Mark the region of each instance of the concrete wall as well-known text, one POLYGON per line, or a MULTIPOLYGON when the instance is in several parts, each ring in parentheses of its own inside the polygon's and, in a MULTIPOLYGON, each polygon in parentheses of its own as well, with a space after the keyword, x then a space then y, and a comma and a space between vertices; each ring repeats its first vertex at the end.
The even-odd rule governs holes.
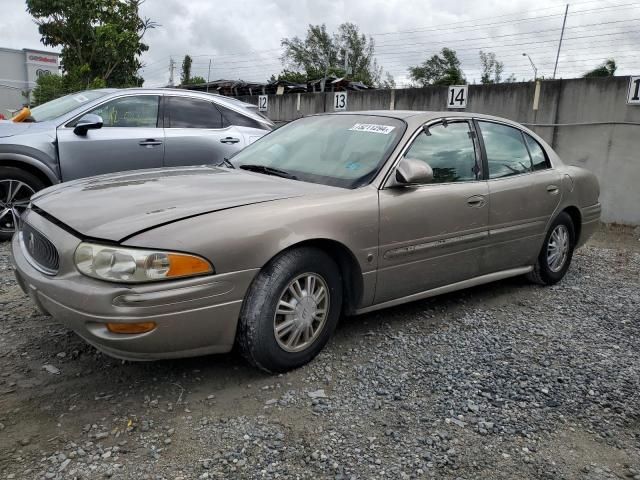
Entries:
MULTIPOLYGON (((470 85, 466 111, 496 115, 524 123, 548 141, 567 164, 582 166, 594 172, 600 180, 603 209, 603 221, 640 225, 640 106, 627 105, 626 101, 630 77, 554 80, 541 82, 538 110, 533 110, 535 83, 524 83, 489 85, 470 85)), ((413 89, 348 92, 348 111, 373 109, 420 110, 446 111, 447 86, 413 89)), ((306 93, 298 95, 270 96, 267 115, 275 121, 288 121, 310 114, 333 110, 333 93, 306 93)), ((246 96, 239 99, 257 105, 257 96, 246 96)))

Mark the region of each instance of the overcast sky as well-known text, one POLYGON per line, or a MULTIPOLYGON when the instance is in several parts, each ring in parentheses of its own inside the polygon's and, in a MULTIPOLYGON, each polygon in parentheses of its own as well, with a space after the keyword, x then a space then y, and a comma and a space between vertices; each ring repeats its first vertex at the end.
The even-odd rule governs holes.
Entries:
MULTIPOLYGON (((330 32, 346 21, 355 23, 376 41, 377 60, 386 72, 391 72, 399 86, 408 82, 406 67, 417 64, 446 46, 456 50, 469 83, 478 82, 480 77, 478 50, 493 51, 505 66, 505 77, 512 73, 520 80, 533 78, 533 68, 522 52, 528 53, 538 69, 538 76, 551 77, 566 3, 550 0, 483 0, 451 0, 447 2, 432 0, 277 0, 213 2, 209 0, 146 0, 141 14, 161 24, 144 38, 151 49, 141 57, 145 67, 141 72, 147 86, 165 85, 169 76, 169 61, 172 56, 177 62, 176 77, 179 77, 181 60, 186 53, 194 57, 193 75, 207 76, 208 63, 212 60, 211 80, 221 78, 266 81, 271 74, 282 71, 280 41, 284 37, 304 36, 309 23, 325 23, 330 32)), ((557 76, 567 78, 577 76, 609 57, 615 58, 619 67, 618 74, 640 74, 640 4, 627 0, 578 0, 571 2, 557 76)), ((43 46, 35 24, 26 12, 24 0, 0 0, 0 47, 50 49, 43 46)))

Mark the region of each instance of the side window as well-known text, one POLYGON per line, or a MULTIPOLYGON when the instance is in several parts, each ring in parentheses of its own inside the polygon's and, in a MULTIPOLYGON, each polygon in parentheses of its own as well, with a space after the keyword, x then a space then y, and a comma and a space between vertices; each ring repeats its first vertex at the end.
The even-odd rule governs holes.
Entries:
POLYGON ((103 120, 103 127, 140 127, 153 128, 157 127, 159 102, 159 96, 151 95, 144 95, 140 96, 128 96, 115 99, 104 104, 87 113, 99 115, 103 120))
POLYGON ((223 106, 218 104, 217 107, 221 112, 223 117, 224 127, 233 126, 241 126, 259 129, 264 129, 264 127, 257 121, 242 114, 223 106))
POLYGON ((476 160, 476 154, 469 124, 465 122, 450 122, 446 124, 437 124, 429 127, 429 134, 420 134, 411 146, 405 156, 426 162, 433 170, 434 178, 433 183, 445 183, 471 181, 476 180, 479 170, 476 160))
POLYGON ((532 172, 532 165, 530 156, 523 139, 523 135, 520 130, 506 125, 480 121, 479 123, 485 147, 488 164, 489 176, 490 179, 500 178, 520 174, 532 172))
POLYGON ((544 150, 538 142, 529 135, 525 133, 524 136, 532 159, 533 167, 534 171, 546 169, 550 167, 547 156, 544 150))
POLYGON ((212 102, 195 98, 168 96, 168 107, 165 117, 168 122, 164 124, 170 128, 188 128, 217 129, 222 128, 222 115, 212 102))

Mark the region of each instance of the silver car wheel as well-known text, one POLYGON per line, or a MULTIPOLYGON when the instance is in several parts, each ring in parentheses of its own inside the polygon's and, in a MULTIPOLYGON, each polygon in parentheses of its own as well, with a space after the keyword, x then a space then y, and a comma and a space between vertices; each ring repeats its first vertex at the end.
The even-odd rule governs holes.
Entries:
POLYGON ((566 262, 570 248, 569 232, 566 226, 562 224, 555 226, 555 228, 550 235, 547 247, 547 264, 550 270, 555 273, 559 272, 562 269, 566 262))
POLYGON ((19 218, 26 209, 29 203, 31 196, 35 193, 34 189, 24 182, 12 179, 0 180, 0 232, 7 233, 11 233, 15 231, 16 227, 19 223, 19 218))
POLYGON ((323 330, 328 316, 330 305, 330 296, 327 284, 322 277, 314 273, 304 273, 291 281, 284 290, 279 299, 274 319, 274 334, 278 344, 282 349, 288 352, 299 352, 313 344, 323 330))

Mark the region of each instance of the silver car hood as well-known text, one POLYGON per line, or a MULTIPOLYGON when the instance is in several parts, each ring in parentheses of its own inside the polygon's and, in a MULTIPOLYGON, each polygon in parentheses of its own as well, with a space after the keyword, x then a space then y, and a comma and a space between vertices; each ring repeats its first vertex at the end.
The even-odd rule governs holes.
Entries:
POLYGON ((84 237, 120 242, 139 232, 187 218, 216 211, 270 201, 301 196, 308 192, 332 188, 323 186, 238 170, 206 166, 196 167, 144 170, 86 178, 54 186, 37 193, 32 199, 33 208, 41 211, 84 237))
MULTIPOLYGON (((6 121, 0 121, 0 138, 12 136, 25 133, 29 133, 32 131, 38 131, 43 130, 43 123, 29 122, 15 122, 8 120, 6 121)), ((47 124, 44 128, 47 130, 48 126, 47 124)))

